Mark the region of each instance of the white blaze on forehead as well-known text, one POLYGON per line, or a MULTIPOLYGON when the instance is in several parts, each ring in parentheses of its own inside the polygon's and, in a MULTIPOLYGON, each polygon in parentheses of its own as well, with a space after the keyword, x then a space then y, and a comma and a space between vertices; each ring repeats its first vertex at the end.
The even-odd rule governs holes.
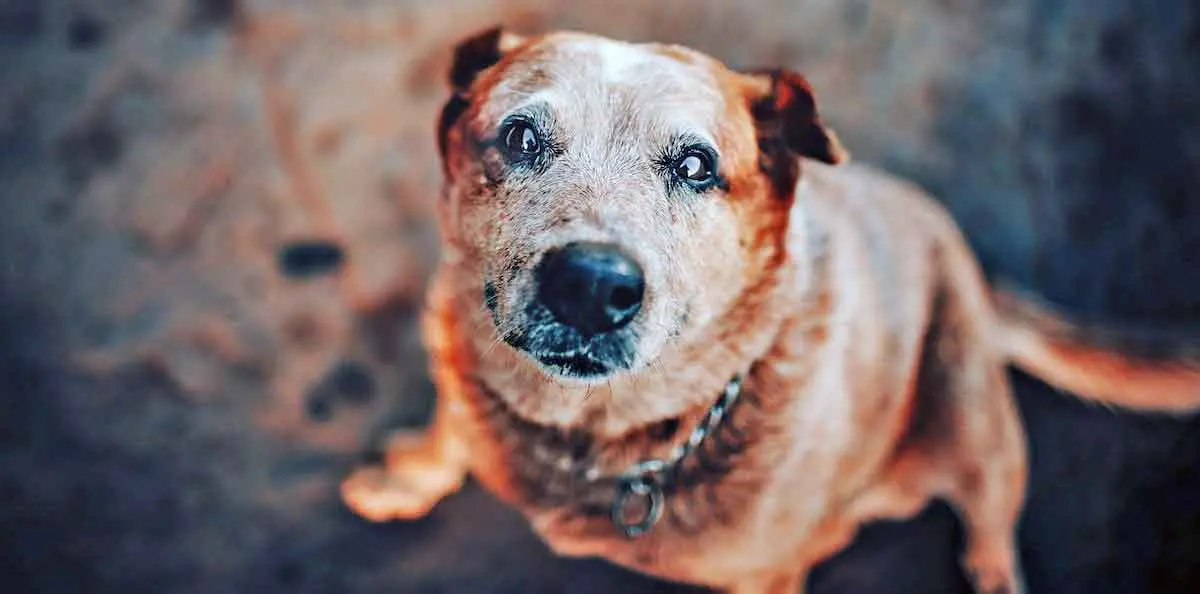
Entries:
POLYGON ((627 44, 610 42, 597 44, 596 52, 601 60, 601 70, 603 79, 610 83, 619 83, 632 76, 639 74, 646 74, 647 67, 652 67, 652 58, 661 58, 641 48, 627 44))
POLYGON ((610 106, 611 90, 619 89, 635 98, 633 106, 641 115, 674 132, 688 132, 715 144, 714 136, 721 111, 722 96, 710 72, 693 64, 686 64, 657 52, 648 46, 586 36, 555 40, 556 51, 550 54, 553 61, 541 64, 542 72, 547 74, 545 86, 535 91, 513 92, 524 84, 520 81, 502 82, 491 92, 489 105, 482 113, 496 123, 515 110, 532 105, 545 104, 561 117, 568 128, 582 120, 584 112, 593 117, 610 106))
POLYGON ((691 132, 712 141, 710 133, 716 108, 720 104, 721 96, 708 72, 653 51, 649 47, 609 40, 599 40, 590 49, 600 60, 600 79, 606 84, 639 88, 651 94, 641 96, 647 104, 639 105, 640 109, 655 113, 665 123, 674 123, 674 128, 691 132), (686 94, 679 94, 682 88, 686 94))

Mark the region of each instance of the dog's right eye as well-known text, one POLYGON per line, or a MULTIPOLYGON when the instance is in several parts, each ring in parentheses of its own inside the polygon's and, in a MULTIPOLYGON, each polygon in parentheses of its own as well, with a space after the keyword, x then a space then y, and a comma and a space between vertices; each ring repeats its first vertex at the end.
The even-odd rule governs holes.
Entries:
POLYGON ((505 149, 512 158, 520 159, 534 156, 540 153, 542 149, 542 142, 531 126, 523 122, 515 122, 510 125, 505 133, 504 140, 505 149))
POLYGON ((702 191, 707 189, 716 183, 716 174, 713 159, 705 150, 693 149, 686 153, 673 164, 673 173, 677 179, 681 180, 697 190, 702 191))

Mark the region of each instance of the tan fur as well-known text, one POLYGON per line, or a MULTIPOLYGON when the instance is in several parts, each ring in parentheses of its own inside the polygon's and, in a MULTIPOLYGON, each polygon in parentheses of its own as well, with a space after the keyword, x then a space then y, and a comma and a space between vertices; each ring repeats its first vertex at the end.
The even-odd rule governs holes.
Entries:
MULTIPOLYGON (((809 569, 846 546, 862 524, 876 519, 909 517, 936 497, 952 502, 968 531, 963 564, 981 593, 1023 592, 1014 546, 1014 526, 1021 509, 1026 479, 1025 443, 1004 369, 1010 353, 1038 372, 1036 339, 993 309, 980 269, 952 220, 923 191, 865 166, 836 165, 846 153, 816 115, 807 83, 792 73, 742 74, 685 47, 626 44, 571 32, 528 38, 490 31, 460 46, 456 77, 478 60, 476 77, 459 79, 440 129, 447 180, 441 215, 444 255, 428 297, 423 329, 438 389, 436 414, 424 437, 402 437, 391 446, 385 466, 360 469, 342 485, 348 506, 375 521, 420 517, 471 473, 496 496, 521 510, 551 547, 562 555, 594 555, 663 578, 747 594, 802 591, 809 569), (558 377, 501 339, 508 328, 525 324, 520 305, 530 292, 528 270, 545 249, 582 238, 618 242, 646 268, 648 298, 634 326, 637 347, 628 368, 598 382, 558 377), (714 435, 707 460, 688 462, 668 498, 666 514, 650 533, 631 541, 617 534, 606 515, 611 496, 600 481, 645 458, 664 457, 696 424, 732 375, 746 373, 743 397, 714 435), (551 169, 513 181, 497 173, 503 165, 487 142, 506 113, 544 99, 565 147, 551 169), (683 198, 664 189, 647 155, 681 127, 716 144, 727 189, 683 198), (495 317, 483 305, 483 283, 499 277, 495 317), (783 137, 796 155, 772 152, 783 137)), ((1116 401, 1176 409, 1194 404, 1195 375, 1159 382, 1144 374, 1137 387, 1171 385, 1173 397, 1150 392, 1116 401)), ((1097 369, 1075 358, 1055 364, 1064 387, 1097 387, 1085 379, 1097 369)), ((1097 390, 1100 399, 1122 391, 1097 390)))

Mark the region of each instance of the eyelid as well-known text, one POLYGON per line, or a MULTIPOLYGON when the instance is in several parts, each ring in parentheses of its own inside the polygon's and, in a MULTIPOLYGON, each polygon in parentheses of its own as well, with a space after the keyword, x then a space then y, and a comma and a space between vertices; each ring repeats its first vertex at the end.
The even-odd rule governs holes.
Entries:
POLYGON ((693 145, 684 151, 684 156, 695 154, 702 154, 707 158, 714 170, 717 168, 718 160, 719 158, 715 150, 710 147, 702 145, 693 145))
POLYGON ((515 122, 521 122, 528 125, 541 136, 545 136, 549 134, 555 114, 545 102, 536 101, 518 106, 500 119, 496 129, 502 129, 510 126, 515 122))
POLYGON ((500 121, 498 127, 502 129, 510 127, 516 123, 523 123, 535 128, 535 130, 538 126, 534 118, 527 114, 521 113, 514 113, 507 116, 500 121))
POLYGON ((684 136, 676 139, 661 151, 654 161, 664 168, 671 167, 689 155, 698 153, 704 155, 712 165, 715 172, 719 167, 720 156, 714 147, 705 140, 691 136, 684 136))
POLYGON ((507 136, 516 125, 523 125, 529 128, 540 138, 544 138, 545 134, 540 126, 532 119, 520 114, 514 114, 502 120, 496 131, 496 142, 501 143, 505 142, 507 136))

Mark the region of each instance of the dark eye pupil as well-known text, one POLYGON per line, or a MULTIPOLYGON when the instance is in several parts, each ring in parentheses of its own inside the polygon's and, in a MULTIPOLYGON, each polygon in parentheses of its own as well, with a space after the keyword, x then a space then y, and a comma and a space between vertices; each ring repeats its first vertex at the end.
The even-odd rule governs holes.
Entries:
POLYGON ((540 142, 535 132, 529 127, 523 124, 517 124, 510 129, 507 135, 506 144, 511 152, 529 155, 536 154, 540 149, 540 142))
POLYGON ((693 181, 703 181, 710 177, 711 173, 703 159, 696 155, 689 155, 679 162, 676 173, 680 176, 693 181))

